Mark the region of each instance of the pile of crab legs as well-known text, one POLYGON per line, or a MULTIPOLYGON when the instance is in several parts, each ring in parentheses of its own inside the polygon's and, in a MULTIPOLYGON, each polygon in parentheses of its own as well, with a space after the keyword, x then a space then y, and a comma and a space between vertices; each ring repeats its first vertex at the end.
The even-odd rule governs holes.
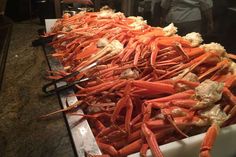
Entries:
POLYGON ((67 81, 72 81, 84 78, 91 78, 84 85, 77 84, 76 96, 79 97, 79 102, 74 106, 85 109, 86 114, 69 113, 88 119, 98 144, 105 156, 125 156, 140 151, 140 156, 145 156, 149 147, 153 156, 162 157, 159 145, 185 138, 206 131, 206 135, 202 143, 199 157, 210 157, 210 151, 220 128, 236 123, 236 98, 234 94, 236 75, 236 65, 233 61, 236 57, 225 50, 220 44, 214 43, 200 45, 202 41, 200 33, 190 33, 183 37, 176 35, 177 30, 172 24, 164 28, 148 26, 140 17, 126 17, 121 13, 115 13, 110 10, 103 10, 99 12, 82 12, 71 17, 67 15, 57 21, 51 32, 45 35, 57 35, 55 39, 51 44, 55 49, 54 55, 64 66, 64 70, 53 72, 52 79, 57 79, 77 71, 82 71, 76 77, 67 81), (97 63, 95 67, 83 70, 92 63, 97 63))

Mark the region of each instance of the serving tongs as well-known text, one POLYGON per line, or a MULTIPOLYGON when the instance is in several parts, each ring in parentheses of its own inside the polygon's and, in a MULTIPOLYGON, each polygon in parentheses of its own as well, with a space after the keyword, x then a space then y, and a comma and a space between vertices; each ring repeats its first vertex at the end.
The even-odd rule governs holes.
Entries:
POLYGON ((82 72, 91 68, 95 67, 97 64, 97 62, 95 62, 93 63, 88 66, 84 68, 79 71, 74 72, 59 79, 51 81, 50 83, 45 84, 42 88, 42 90, 46 95, 47 96, 53 95, 60 92, 72 87, 73 87, 77 84, 85 83, 86 82, 94 78, 90 77, 91 78, 87 77, 83 77, 79 80, 76 80, 72 82, 66 83, 66 79, 67 80, 76 76, 82 72), (63 82, 67 84, 57 87, 56 86, 57 83, 59 83, 63 82))

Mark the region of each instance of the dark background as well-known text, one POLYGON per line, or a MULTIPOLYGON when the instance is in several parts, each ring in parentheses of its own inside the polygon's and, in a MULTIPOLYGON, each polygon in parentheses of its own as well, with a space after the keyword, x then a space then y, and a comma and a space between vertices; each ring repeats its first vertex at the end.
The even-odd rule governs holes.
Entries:
POLYGON ((13 20, 16 21, 20 21, 27 20, 31 18, 37 17, 44 18, 53 18, 55 17, 54 10, 54 5, 53 0, 8 0, 7 3, 6 7, 5 14, 13 20))
MULTIPOLYGON (((207 35, 203 32, 202 34, 204 38, 205 44, 213 41, 220 43, 225 46, 226 50, 231 53, 236 52, 236 44, 235 40, 236 32, 236 12, 228 8, 236 8, 236 0, 213 0, 214 5, 213 7, 214 29, 215 29, 213 33, 207 35)), ((6 13, 4 13, 14 21, 19 21, 26 20, 38 17, 40 20, 40 24, 44 24, 43 22, 45 18, 55 18, 53 0, 8 0, 6 8, 6 13)), ((148 24, 155 26, 159 25, 157 16, 152 16, 150 9, 150 3, 142 3, 142 0, 135 0, 135 7, 133 15, 137 16, 138 15, 143 16, 147 20, 148 24), (138 12, 138 7, 144 7, 143 12, 138 12)), ((107 4, 114 9, 120 12, 120 5, 119 0, 113 1, 115 0, 100 0, 103 5, 107 4)), ((203 21, 203 29, 205 25, 203 21)), ((157 10, 159 9, 161 8, 157 8, 157 10)), ((154 14, 158 14, 158 12, 154 14)))

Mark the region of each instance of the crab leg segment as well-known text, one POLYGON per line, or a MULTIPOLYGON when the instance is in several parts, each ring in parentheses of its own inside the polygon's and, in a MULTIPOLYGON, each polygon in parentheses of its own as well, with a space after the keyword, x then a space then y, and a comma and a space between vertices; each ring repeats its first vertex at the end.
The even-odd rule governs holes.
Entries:
POLYGON ((173 87, 174 87, 173 85, 159 82, 152 82, 137 80, 136 80, 132 82, 135 87, 138 87, 144 89, 150 90, 154 92, 154 91, 159 92, 168 93, 172 94, 176 92, 175 91, 173 87))
POLYGON ((150 148, 152 152, 152 155, 155 157, 164 157, 160 149, 156 140, 155 134, 147 127, 145 123, 141 126, 143 127, 141 128, 143 133, 150 148))
POLYGON ((210 152, 211 149, 213 145, 219 130, 219 126, 216 124, 211 124, 213 125, 209 128, 203 141, 200 149, 200 153, 199 157, 211 157, 210 152))

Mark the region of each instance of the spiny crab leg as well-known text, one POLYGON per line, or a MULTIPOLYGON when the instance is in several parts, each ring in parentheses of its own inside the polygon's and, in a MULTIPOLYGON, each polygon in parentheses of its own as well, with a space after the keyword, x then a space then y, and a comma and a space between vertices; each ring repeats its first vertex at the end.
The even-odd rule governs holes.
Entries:
POLYGON ((210 150, 211 150, 214 143, 217 135, 219 131, 219 126, 216 124, 214 122, 208 130, 206 134, 204 139, 203 140, 200 150, 200 154, 199 157, 211 157, 210 150))
POLYGON ((151 62, 150 60, 151 66, 154 66, 156 62, 157 57, 159 50, 158 46, 157 46, 156 42, 158 42, 158 39, 156 39, 156 41, 155 39, 153 43, 152 41, 151 48, 151 62))
MULTIPOLYGON (((107 45, 103 44, 106 46, 104 48, 93 55, 91 55, 88 59, 83 61, 77 66, 76 66, 75 70, 80 70, 96 61, 99 62, 100 59, 106 55, 110 56, 110 57, 114 56, 118 54, 122 51, 123 47, 123 46, 119 41, 115 40, 114 40, 108 44, 106 43, 107 45)), ((102 43, 101 45, 103 46, 102 43)))
POLYGON ((45 115, 40 116, 39 118, 45 118, 58 113, 63 112, 69 111, 76 108, 80 105, 81 105, 83 101, 81 99, 80 101, 76 101, 75 103, 64 109, 61 109, 50 113, 45 115))
POLYGON ((147 102, 145 103, 160 102, 167 102, 177 99, 184 99, 189 98, 194 95, 195 91, 194 93, 194 90, 188 90, 180 93, 172 94, 172 95, 160 98, 153 99, 145 101, 147 102))
POLYGON ((177 42, 176 42, 172 45, 174 45, 174 48, 177 52, 178 53, 186 60, 189 60, 189 56, 188 55, 184 50, 185 49, 183 49, 181 44, 177 42))
POLYGON ((199 80, 203 79, 205 77, 213 72, 217 71, 218 70, 223 69, 229 66, 229 61, 225 59, 225 60, 222 61, 218 63, 217 64, 216 66, 208 70, 200 76, 199 75, 199 80))
POLYGON ((212 55, 210 53, 206 53, 193 59, 189 62, 185 64, 183 64, 174 69, 170 69, 172 70, 168 72, 160 77, 159 79, 163 79, 169 77, 173 77, 177 75, 177 74, 182 72, 185 69, 190 67, 189 73, 190 72, 195 68, 202 63, 208 58, 212 55))
POLYGON ((152 155, 155 157, 164 157, 160 149, 156 140, 155 134, 149 129, 145 123, 143 123, 141 128, 142 130, 142 132, 144 135, 150 148, 152 152, 152 155))
POLYGON ((228 53, 227 56, 232 59, 235 60, 236 60, 236 55, 234 54, 232 54, 228 53))
POLYGON ((128 82, 125 88, 125 90, 124 97, 121 98, 116 105, 116 107, 111 117, 111 121, 114 125, 116 122, 116 120, 119 114, 123 108, 127 108, 126 110, 125 127, 125 128, 129 135, 130 133, 130 123, 133 110, 133 106, 132 101, 130 96, 131 84, 128 82))
POLYGON ((186 138, 189 137, 189 136, 184 133, 176 124, 173 119, 170 115, 165 115, 166 118, 170 123, 176 130, 179 134, 186 138))
POLYGON ((105 152, 109 154, 113 157, 118 157, 118 153, 116 149, 112 146, 108 144, 107 144, 97 141, 97 145, 98 144, 100 149, 105 152))
POLYGON ((158 92, 169 93, 173 93, 171 94, 175 93, 175 91, 173 87, 173 85, 165 83, 157 82, 151 82, 138 80, 134 80, 133 82, 132 80, 132 84, 136 87, 143 88, 141 89, 146 89, 158 92))
POLYGON ((140 156, 145 157, 146 157, 146 154, 149 147, 147 143, 143 143, 141 148, 140 151, 140 156))

